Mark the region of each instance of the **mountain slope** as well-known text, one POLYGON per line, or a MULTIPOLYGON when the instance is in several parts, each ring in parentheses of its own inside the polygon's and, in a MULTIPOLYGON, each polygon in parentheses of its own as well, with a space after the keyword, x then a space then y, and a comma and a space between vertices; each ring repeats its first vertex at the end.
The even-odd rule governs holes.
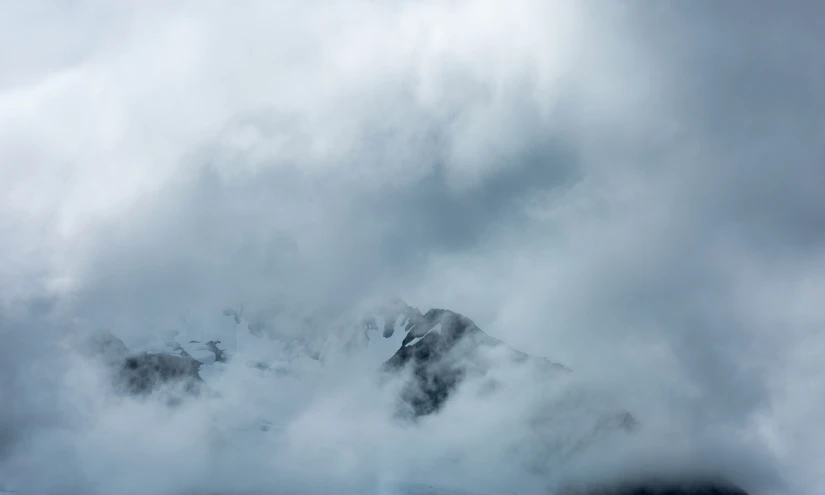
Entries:
MULTIPOLYGON (((398 300, 376 307, 367 318, 356 319, 355 332, 346 338, 327 340, 325 352, 301 339, 281 342, 262 333, 255 335, 241 317, 234 315, 237 331, 249 333, 244 337, 260 342, 259 348, 274 345, 285 359, 272 364, 265 361, 244 362, 249 357, 242 352, 225 353, 216 340, 204 344, 190 340, 168 344, 169 352, 134 352, 116 337, 105 332, 90 338, 87 348, 111 369, 113 382, 120 391, 144 397, 170 385, 178 393, 198 395, 213 370, 219 373, 233 363, 267 381, 287 377, 300 387, 307 386, 290 366, 309 360, 323 370, 325 360, 334 354, 330 349, 343 344, 356 360, 369 355, 368 368, 403 380, 400 399, 405 405, 404 416, 412 421, 447 410, 452 398, 464 393, 477 393, 479 384, 489 388, 473 407, 508 399, 495 395, 501 389, 517 385, 529 377, 529 386, 552 388, 574 376, 569 368, 544 358, 526 354, 487 334, 466 316, 446 309, 432 309, 424 313, 398 300), (519 371, 503 384, 497 384, 502 369, 519 371)), ((593 396, 562 386, 556 387, 563 391, 542 402, 532 403, 529 411, 519 410, 518 421, 529 422, 528 437, 519 438, 518 453, 531 461, 525 467, 530 474, 547 475, 579 450, 589 446, 597 448, 603 435, 626 434, 640 426, 630 412, 600 403, 590 407, 593 396)), ((570 488, 556 493, 560 495, 747 495, 743 490, 724 482, 700 480, 682 483, 649 479, 640 482, 570 488)), ((416 481, 398 489, 398 494, 427 493, 436 495, 460 492, 420 483, 416 481)), ((465 414, 466 410, 458 408, 448 414, 465 414)))
POLYGON ((398 371, 407 367, 411 368, 415 383, 405 389, 405 401, 409 403, 416 416, 426 415, 437 411, 443 406, 450 394, 467 375, 483 375, 493 364, 489 358, 490 351, 499 350, 504 351, 504 359, 514 363, 542 366, 549 372, 570 372, 568 368, 543 358, 537 358, 508 347, 501 341, 490 336, 484 332, 468 318, 460 314, 445 309, 433 309, 409 322, 407 333, 396 353, 381 366, 384 371, 398 371))

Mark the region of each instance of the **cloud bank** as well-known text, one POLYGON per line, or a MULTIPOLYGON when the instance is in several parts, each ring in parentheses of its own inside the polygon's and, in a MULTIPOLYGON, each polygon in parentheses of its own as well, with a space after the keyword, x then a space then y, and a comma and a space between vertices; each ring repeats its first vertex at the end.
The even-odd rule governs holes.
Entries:
MULTIPOLYGON (((2 40, 0 87, 0 332, 0 391, 10 405, 0 413, 0 481, 21 492, 100 493, 183 493, 281 489, 297 493, 370 492, 389 479, 422 479, 488 492, 541 493, 556 476, 599 477, 637 466, 720 468, 754 493, 817 493, 825 489, 821 388, 825 386, 823 314, 823 199, 824 68, 817 55, 819 7, 699 2, 676 7, 557 1, 459 1, 107 2, 3 3, 2 40), (286 335, 322 339, 371 300, 398 295, 420 308, 444 307, 466 314, 489 333, 520 349, 563 362, 591 389, 603 391, 634 413, 647 431, 632 442, 580 455, 560 472, 525 474, 523 459, 542 459, 527 419, 549 397, 535 394, 530 380, 512 377, 507 400, 490 404, 467 394, 418 430, 391 421, 393 388, 376 388, 370 369, 345 360, 325 372, 309 371, 303 382, 267 381, 230 366, 217 387, 224 397, 170 410, 154 402, 115 401, 95 366, 71 353, 75 336, 108 327, 133 348, 150 348, 171 331, 194 329, 207 336, 225 331, 224 307, 243 307, 246 316, 286 335), (282 420, 268 437, 241 428, 260 411, 282 420)), ((567 428, 551 421, 545 432, 552 437, 567 428)))

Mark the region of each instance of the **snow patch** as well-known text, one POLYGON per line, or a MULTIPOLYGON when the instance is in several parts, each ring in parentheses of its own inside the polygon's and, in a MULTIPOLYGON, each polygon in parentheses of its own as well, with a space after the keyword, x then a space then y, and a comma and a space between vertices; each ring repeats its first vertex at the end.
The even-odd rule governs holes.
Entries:
POLYGON ((424 338, 427 334, 434 333, 441 334, 442 330, 442 324, 438 323, 429 330, 428 332, 421 336, 417 337, 404 346, 408 347, 413 345, 424 338))
POLYGON ((369 364, 374 367, 378 367, 393 356, 402 346, 406 333, 405 329, 407 321, 403 321, 401 315, 398 315, 393 323, 393 327, 391 335, 384 337, 384 319, 376 316, 377 330, 371 330, 367 332, 368 343, 367 348, 367 352, 369 364))

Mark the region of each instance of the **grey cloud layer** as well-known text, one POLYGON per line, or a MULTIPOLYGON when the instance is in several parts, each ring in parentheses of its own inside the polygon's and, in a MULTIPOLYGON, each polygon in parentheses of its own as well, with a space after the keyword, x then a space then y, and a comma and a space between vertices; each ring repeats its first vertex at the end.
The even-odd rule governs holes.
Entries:
MULTIPOLYGON (((825 403, 811 398, 825 379, 820 362, 825 317, 817 302, 825 288, 822 251, 824 91, 816 25, 820 7, 736 2, 649 7, 520 1, 507 8, 491 3, 252 2, 238 9, 215 3, 108 7, 91 1, 72 11, 11 6, 5 31, 21 48, 0 83, 0 152, 3 201, 0 247, 6 254, 0 291, 6 309, 2 391, 20 406, 3 416, 0 439, 14 460, 12 435, 35 435, 51 424, 74 424, 75 417, 53 417, 47 391, 62 390, 61 375, 71 368, 51 340, 77 326, 109 326, 135 339, 178 318, 243 303, 263 318, 276 319, 286 308, 297 315, 286 327, 321 309, 332 319, 375 296, 402 294, 413 304, 461 310, 490 333, 520 348, 561 360, 632 407, 643 422, 688 450, 731 452, 730 469, 759 486, 783 482, 807 494, 822 490, 825 434, 817 422, 825 403), (39 33, 57 25, 66 45, 24 30, 39 33), (49 373, 31 373, 31 363, 45 363, 49 373), (99 15, 111 28, 90 30, 99 15), (764 457, 743 455, 757 444, 764 457)), ((307 401, 305 422, 333 421, 331 411, 307 401)), ((180 470, 201 474, 202 465, 190 458, 180 470)), ((105 469, 95 465, 80 470, 104 480, 105 469)), ((174 472, 157 490, 175 485, 174 472)), ((105 410, 113 422, 124 410, 105 410)))

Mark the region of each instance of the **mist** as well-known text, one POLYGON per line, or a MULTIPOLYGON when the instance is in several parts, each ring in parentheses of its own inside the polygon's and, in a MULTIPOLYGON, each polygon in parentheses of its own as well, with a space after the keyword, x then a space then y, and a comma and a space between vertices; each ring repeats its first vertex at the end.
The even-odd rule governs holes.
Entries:
POLYGON ((393 483, 413 481, 480 493, 550 493, 558 484, 660 473, 724 475, 753 494, 825 492, 825 402, 817 393, 825 388, 825 312, 819 302, 825 292, 825 166, 825 99, 820 6, 753 2, 654 4, 562 1, 447 1, 113 2, 0 2, 0 254, 0 394, 0 489, 26 493, 393 493, 393 483), (449 308, 514 348, 564 364, 574 372, 552 383, 502 363, 494 377, 505 385, 494 399, 484 398, 485 383, 467 381, 442 412, 410 425, 392 415, 404 376, 383 382, 374 374, 381 360, 335 351, 330 343, 349 338, 340 330, 378 302, 397 297, 418 309, 449 308), (132 350, 159 350, 170 337, 224 341, 236 355, 210 383, 215 393, 170 408, 159 398, 124 399, 113 391, 102 365, 78 352, 78 342, 101 328, 114 333, 132 350), (326 353, 323 365, 309 359, 284 378, 245 364, 279 355, 278 342, 299 338, 326 353), (641 427, 632 437, 606 437, 588 448, 585 422, 613 405, 630 411, 641 427), (267 338, 244 342, 244 326, 266 328, 267 338))

